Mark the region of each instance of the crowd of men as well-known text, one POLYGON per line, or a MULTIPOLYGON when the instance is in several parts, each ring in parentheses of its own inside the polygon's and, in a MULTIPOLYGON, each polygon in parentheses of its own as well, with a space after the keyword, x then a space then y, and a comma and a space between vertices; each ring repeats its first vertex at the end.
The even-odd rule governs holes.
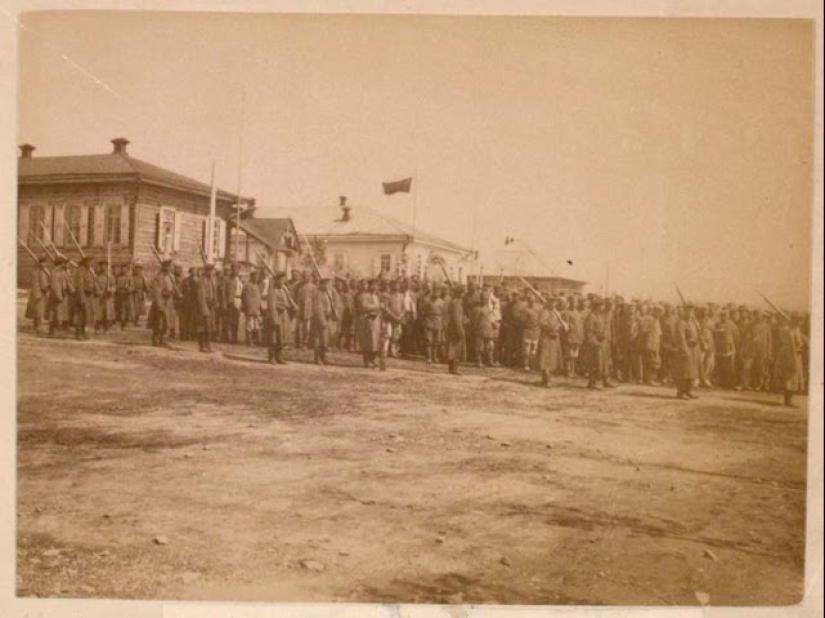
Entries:
POLYGON ((695 387, 781 392, 786 406, 793 406, 793 394, 807 391, 808 321, 800 315, 730 304, 724 306, 656 303, 586 295, 544 295, 529 286, 516 290, 493 286, 442 284, 413 279, 329 279, 312 270, 287 276, 253 268, 243 277, 235 264, 184 269, 166 259, 150 282, 139 264, 111 265, 103 261, 93 266, 87 257, 71 272, 65 259, 58 258, 50 268, 45 257, 34 271, 27 313, 38 333, 46 323, 50 332, 73 328, 79 341, 88 338, 88 328, 103 334, 114 326, 138 325, 145 314, 154 346, 166 346, 169 339, 198 341, 200 351, 210 352, 212 341, 266 347, 271 364, 284 364, 283 350, 288 347, 313 349, 316 364, 328 364, 328 349, 362 354, 364 367, 384 369, 386 357, 423 358, 428 364, 445 363, 454 375, 463 363, 492 367, 505 366, 539 374, 542 386, 551 387, 554 375, 587 378, 588 389, 610 388, 622 383, 674 386, 679 399, 696 399, 695 387))

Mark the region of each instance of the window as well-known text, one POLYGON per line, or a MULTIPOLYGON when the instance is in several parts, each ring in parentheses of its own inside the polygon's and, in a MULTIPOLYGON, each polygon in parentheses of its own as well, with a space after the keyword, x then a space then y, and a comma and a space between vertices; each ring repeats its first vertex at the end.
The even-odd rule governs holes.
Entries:
POLYGON ((29 229, 27 242, 30 246, 38 244, 37 240, 44 241, 44 231, 43 227, 45 224, 45 206, 39 205, 33 205, 30 210, 29 229))
POLYGON ((392 267, 392 256, 389 254, 381 254, 381 272, 386 273, 390 272, 392 267))
POLYGON ((121 244, 121 205, 107 205, 105 211, 104 230, 105 230, 104 243, 121 244))
POLYGON ((345 268, 345 256, 342 254, 333 254, 333 268, 336 273, 343 272, 345 268))
POLYGON ((66 234, 64 246, 75 247, 75 242, 73 238, 77 240, 78 243, 83 242, 80 240, 81 234, 81 224, 82 208, 78 205, 67 205, 64 211, 64 219, 67 227, 70 232, 66 234))
POLYGON ((175 249, 176 213, 174 209, 162 207, 159 214, 158 237, 158 249, 162 255, 171 255, 175 249))

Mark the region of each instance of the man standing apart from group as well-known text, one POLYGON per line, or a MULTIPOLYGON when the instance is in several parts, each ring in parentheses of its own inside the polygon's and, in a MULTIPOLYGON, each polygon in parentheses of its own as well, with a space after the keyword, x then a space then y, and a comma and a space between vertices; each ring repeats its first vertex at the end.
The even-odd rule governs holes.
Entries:
POLYGON ((296 308, 284 287, 284 279, 285 275, 281 273, 275 276, 274 280, 270 286, 268 294, 265 324, 265 340, 268 350, 268 359, 271 364, 287 364, 281 355, 286 339, 290 311, 296 308))

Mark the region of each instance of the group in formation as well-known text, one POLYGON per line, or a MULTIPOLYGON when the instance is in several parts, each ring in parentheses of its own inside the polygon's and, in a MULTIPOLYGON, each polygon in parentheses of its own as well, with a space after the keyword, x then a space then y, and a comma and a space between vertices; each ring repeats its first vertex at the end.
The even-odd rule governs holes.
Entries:
POLYGON ((793 394, 807 392, 809 317, 733 304, 672 304, 587 294, 546 295, 526 284, 524 288, 422 281, 414 277, 392 280, 382 277, 370 279, 326 278, 316 269, 287 275, 250 266, 242 270, 234 263, 189 268, 188 273, 170 260, 162 260, 158 272, 149 280, 140 265, 96 263, 85 257, 77 266, 60 257, 53 262, 42 257, 33 273, 27 314, 39 334, 45 326, 50 334, 73 329, 77 340, 89 339, 89 331, 103 335, 113 327, 139 326, 144 315, 155 346, 167 346, 169 339, 198 342, 200 352, 212 352, 212 342, 266 347, 271 364, 285 364, 284 348, 313 349, 315 364, 328 365, 328 349, 361 354, 365 368, 385 369, 388 356, 423 360, 429 364, 444 363, 451 374, 459 375, 461 364, 491 367, 506 366, 537 375, 539 384, 551 388, 555 376, 586 379, 588 389, 612 388, 622 383, 672 386, 680 399, 696 399, 696 388, 718 388, 782 393, 785 406, 793 407, 793 394))

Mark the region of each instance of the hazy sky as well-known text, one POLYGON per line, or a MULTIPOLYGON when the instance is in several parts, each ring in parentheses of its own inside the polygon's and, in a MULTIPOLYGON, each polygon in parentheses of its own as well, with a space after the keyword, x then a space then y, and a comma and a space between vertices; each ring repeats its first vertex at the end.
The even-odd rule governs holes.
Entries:
POLYGON ((261 216, 277 216, 279 206, 328 205, 335 217, 338 194, 346 194, 355 210, 364 204, 409 221, 416 201, 420 227, 480 250, 488 273, 515 256, 504 252, 504 236, 513 236, 537 252, 557 274, 588 280, 596 292, 604 284, 609 264, 610 289, 635 296, 674 299, 674 281, 691 297, 759 303, 756 288, 790 307, 806 306, 809 275, 813 96, 813 24, 805 21, 368 16, 230 15, 135 13, 25 14, 20 44, 19 141, 37 145, 35 156, 109 152, 111 137, 127 136, 132 155, 206 181, 214 158, 220 187, 236 192, 241 133, 243 137, 242 192, 257 198, 261 216), (417 195, 384 197, 380 182, 415 175, 417 195))

